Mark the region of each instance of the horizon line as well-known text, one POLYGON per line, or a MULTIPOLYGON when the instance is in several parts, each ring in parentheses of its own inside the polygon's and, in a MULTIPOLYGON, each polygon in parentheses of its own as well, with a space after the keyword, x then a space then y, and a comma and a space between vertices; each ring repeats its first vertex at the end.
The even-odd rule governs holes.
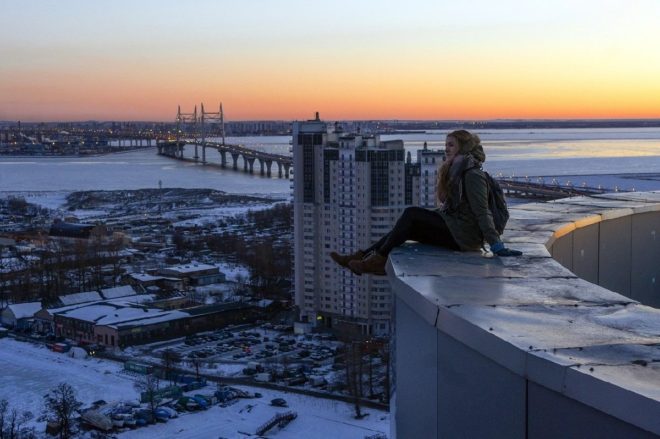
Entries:
MULTIPOLYGON (((350 122, 418 122, 441 123, 486 123, 509 122, 660 122, 660 117, 655 118, 518 118, 474 119, 410 119, 400 118, 378 119, 320 119, 321 121, 350 122)), ((177 123, 173 120, 103 119, 89 119, 85 120, 0 120, 0 124, 25 123, 29 124, 42 123, 125 123, 129 122, 134 123, 177 123)), ((238 119, 236 120, 225 120, 225 123, 246 122, 286 122, 309 121, 316 119, 238 119)))

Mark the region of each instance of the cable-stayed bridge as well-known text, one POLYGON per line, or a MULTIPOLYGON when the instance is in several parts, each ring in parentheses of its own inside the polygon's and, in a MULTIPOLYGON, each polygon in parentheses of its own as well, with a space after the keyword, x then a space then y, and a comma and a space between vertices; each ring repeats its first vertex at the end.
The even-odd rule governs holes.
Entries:
POLYGON ((176 139, 158 143, 158 154, 178 159, 192 161, 207 164, 207 148, 216 151, 220 154, 220 167, 225 168, 230 167, 234 170, 239 170, 239 159, 242 164, 242 170, 247 173, 255 174, 255 161, 259 166, 258 170, 261 176, 271 177, 273 173, 273 164, 277 165, 278 178, 289 178, 290 169, 292 165, 292 157, 288 156, 269 153, 252 149, 239 144, 229 144, 225 142, 224 115, 221 103, 217 112, 206 112, 202 103, 199 113, 196 105, 193 113, 182 113, 179 105, 176 118, 176 139), (194 148, 194 155, 186 157, 185 152, 186 147, 194 148), (193 136, 187 136, 188 131, 193 136))

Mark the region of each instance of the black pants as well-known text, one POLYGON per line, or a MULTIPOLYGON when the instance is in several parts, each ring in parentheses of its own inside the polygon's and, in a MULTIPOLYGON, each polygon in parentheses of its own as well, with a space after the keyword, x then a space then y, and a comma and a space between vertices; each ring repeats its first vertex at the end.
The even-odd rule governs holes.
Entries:
POLYGON ((365 251, 368 252, 375 250, 381 255, 387 257, 391 250, 409 240, 413 240, 421 243, 445 247, 454 250, 460 250, 444 220, 438 212, 418 207, 407 207, 397 221, 393 229, 385 235, 378 241, 365 251))

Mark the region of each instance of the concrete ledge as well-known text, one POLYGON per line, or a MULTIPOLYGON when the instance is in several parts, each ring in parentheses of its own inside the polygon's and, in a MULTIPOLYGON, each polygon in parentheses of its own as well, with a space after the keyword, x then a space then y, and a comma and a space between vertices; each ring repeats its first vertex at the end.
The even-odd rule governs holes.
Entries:
POLYGON ((478 253, 460 253, 417 244, 406 244, 390 254, 387 269, 395 296, 395 375, 393 431, 397 438, 416 437, 422 424, 437 436, 476 437, 491 429, 502 429, 489 437, 547 437, 544 431, 576 437, 591 437, 593 422, 600 423, 604 436, 653 437, 660 434, 660 310, 640 303, 660 304, 660 192, 606 194, 597 198, 581 197, 512 207, 510 225, 503 238, 506 244, 526 252, 522 258, 486 258, 478 253), (498 389, 491 397, 518 408, 505 417, 483 400, 484 386, 472 386, 457 370, 474 367, 480 375, 471 378, 498 389), (437 371, 431 382, 411 391, 400 384, 414 382, 419 369, 437 371), (553 412, 574 414, 564 427, 552 425, 553 419, 543 414, 553 412), (414 347, 424 337, 426 349, 436 350, 416 357, 414 347), (605 288, 616 284, 620 294, 605 288), (464 364, 467 358, 481 366, 464 364), (509 383, 498 388, 496 382, 509 383), (522 428, 517 418, 524 419, 522 428))

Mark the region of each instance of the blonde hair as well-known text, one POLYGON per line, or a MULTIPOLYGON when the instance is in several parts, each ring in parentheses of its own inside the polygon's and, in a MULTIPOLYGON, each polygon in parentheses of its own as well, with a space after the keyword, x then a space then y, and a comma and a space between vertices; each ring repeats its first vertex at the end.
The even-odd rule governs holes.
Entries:
MULTIPOLYGON (((470 153, 478 146, 481 144, 479 136, 471 133, 466 130, 455 130, 448 134, 447 138, 452 137, 457 141, 459 148, 458 154, 463 155, 470 153)), ((437 203, 440 205, 446 201, 449 193, 449 172, 451 165, 451 161, 444 161, 440 166, 436 186, 436 195, 437 203)))

